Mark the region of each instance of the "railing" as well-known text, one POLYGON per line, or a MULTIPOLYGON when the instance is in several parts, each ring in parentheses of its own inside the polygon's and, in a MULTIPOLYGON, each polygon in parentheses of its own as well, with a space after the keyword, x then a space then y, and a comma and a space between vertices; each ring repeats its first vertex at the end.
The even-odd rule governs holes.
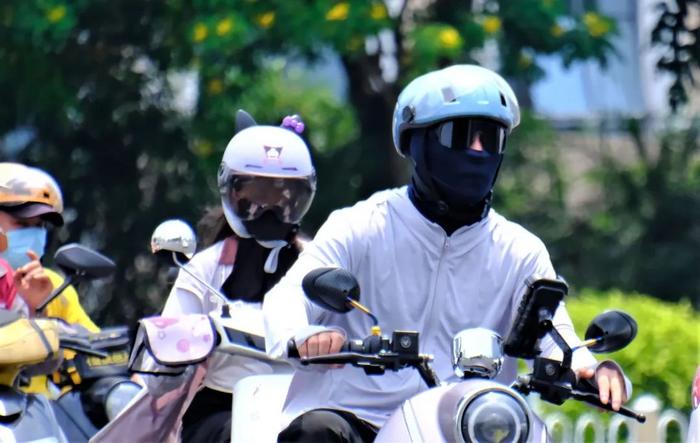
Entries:
POLYGON ((684 443, 687 439, 688 425, 688 418, 678 411, 669 409, 662 411, 660 402, 654 396, 647 394, 640 397, 632 403, 631 408, 646 415, 646 422, 641 424, 631 419, 618 415, 612 416, 607 426, 596 413, 587 413, 582 415, 574 422, 563 414, 558 412, 545 414, 543 418, 551 435, 556 436, 557 441, 578 443, 583 441, 606 442, 617 442, 621 441, 638 442, 666 442, 669 429, 675 425, 680 430, 680 441, 684 443), (627 436, 625 440, 624 433, 625 428, 627 436))

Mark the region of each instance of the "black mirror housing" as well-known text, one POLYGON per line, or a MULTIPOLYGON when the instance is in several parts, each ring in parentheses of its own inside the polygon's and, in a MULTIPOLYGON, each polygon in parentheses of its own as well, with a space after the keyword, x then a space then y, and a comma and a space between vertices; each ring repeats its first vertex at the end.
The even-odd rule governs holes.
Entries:
POLYGON ((593 319, 586 331, 585 336, 586 340, 594 339, 598 339, 598 342, 588 347, 592 352, 601 353, 607 353, 616 351, 621 349, 628 345, 635 337, 637 333, 637 322, 628 314, 622 311, 616 310, 611 310, 600 314, 593 319))
POLYGON ((360 294, 360 289, 357 281, 353 274, 346 270, 341 268, 326 267, 316 269, 308 273, 304 278, 302 282, 302 287, 307 297, 316 304, 328 310, 340 313, 346 313, 353 309, 353 306, 348 303, 348 298, 359 302, 360 294))
POLYGON ((78 275, 90 279, 95 279, 110 276, 116 269, 115 263, 107 257, 91 249, 76 243, 70 243, 59 248, 54 256, 55 264, 67 275, 78 275))

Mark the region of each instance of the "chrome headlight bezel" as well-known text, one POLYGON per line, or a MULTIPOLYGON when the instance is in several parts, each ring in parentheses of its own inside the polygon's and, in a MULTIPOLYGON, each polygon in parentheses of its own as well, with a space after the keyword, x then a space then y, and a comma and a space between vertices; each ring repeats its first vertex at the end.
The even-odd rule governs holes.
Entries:
POLYGON ((456 375, 461 378, 466 378, 476 376, 491 379, 495 378, 500 372, 504 361, 503 341, 499 334, 491 330, 479 327, 467 329, 460 331, 454 336, 452 344, 452 363, 456 375))
POLYGON ((523 398, 515 393, 507 387, 491 386, 490 387, 474 391, 463 397, 459 402, 453 418, 453 432, 454 440, 463 443, 470 443, 472 440, 465 437, 462 430, 462 423, 464 415, 471 404, 483 395, 491 393, 497 393, 505 395, 516 402, 520 407, 526 419, 526 430, 519 436, 518 441, 526 442, 529 441, 529 435, 532 427, 533 419, 531 410, 523 398))

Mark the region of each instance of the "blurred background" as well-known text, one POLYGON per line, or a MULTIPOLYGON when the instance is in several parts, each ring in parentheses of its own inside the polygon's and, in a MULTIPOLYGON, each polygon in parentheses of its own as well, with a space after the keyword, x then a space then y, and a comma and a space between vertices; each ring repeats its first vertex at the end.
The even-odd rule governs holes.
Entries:
POLYGON ((523 122, 511 137, 495 198, 494 208, 539 235, 549 247, 553 262, 572 287, 569 308, 581 331, 596 312, 617 306, 629 310, 640 322, 640 338, 618 356, 641 391, 658 394, 665 405, 688 411, 690 382, 700 359, 700 140, 700 91, 693 82, 700 69, 700 1, 696 0, 459 0, 4 0, 0 5, 0 159, 24 162, 48 170, 63 187, 67 224, 53 235, 47 262, 56 247, 68 242, 79 241, 113 258, 120 267, 114 279, 79 288, 85 308, 99 324, 132 324, 140 317, 157 313, 167 295, 166 268, 149 254, 150 233, 160 221, 177 216, 195 225, 205 208, 217 204, 216 171, 227 142, 232 136, 235 111, 243 107, 261 123, 278 124, 286 114, 299 113, 304 119, 318 174, 318 194, 302 228, 311 235, 333 209, 348 205, 380 189, 406 184, 410 164, 396 155, 391 140, 391 114, 398 92, 410 79, 432 69, 455 63, 477 63, 498 71, 512 83, 524 109, 523 122))

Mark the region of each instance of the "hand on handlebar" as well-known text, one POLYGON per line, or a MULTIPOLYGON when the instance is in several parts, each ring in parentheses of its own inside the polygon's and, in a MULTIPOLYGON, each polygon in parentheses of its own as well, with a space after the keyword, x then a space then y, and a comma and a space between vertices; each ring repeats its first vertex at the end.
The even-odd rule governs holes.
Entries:
POLYGON ((625 387, 625 382, 623 374, 615 364, 607 364, 604 362, 598 366, 596 370, 589 368, 580 369, 577 373, 579 379, 592 379, 595 375, 595 381, 598 387, 598 392, 601 403, 606 404, 611 403, 611 406, 614 411, 619 411, 622 404, 627 401, 627 395, 625 387))
MULTIPOLYGON (((324 331, 311 336, 301 345, 297 345, 297 349, 301 358, 305 358, 339 353, 345 341, 345 337, 341 333, 334 331, 324 331)), ((328 365, 332 368, 339 368, 343 366, 339 364, 337 365, 328 365)))

